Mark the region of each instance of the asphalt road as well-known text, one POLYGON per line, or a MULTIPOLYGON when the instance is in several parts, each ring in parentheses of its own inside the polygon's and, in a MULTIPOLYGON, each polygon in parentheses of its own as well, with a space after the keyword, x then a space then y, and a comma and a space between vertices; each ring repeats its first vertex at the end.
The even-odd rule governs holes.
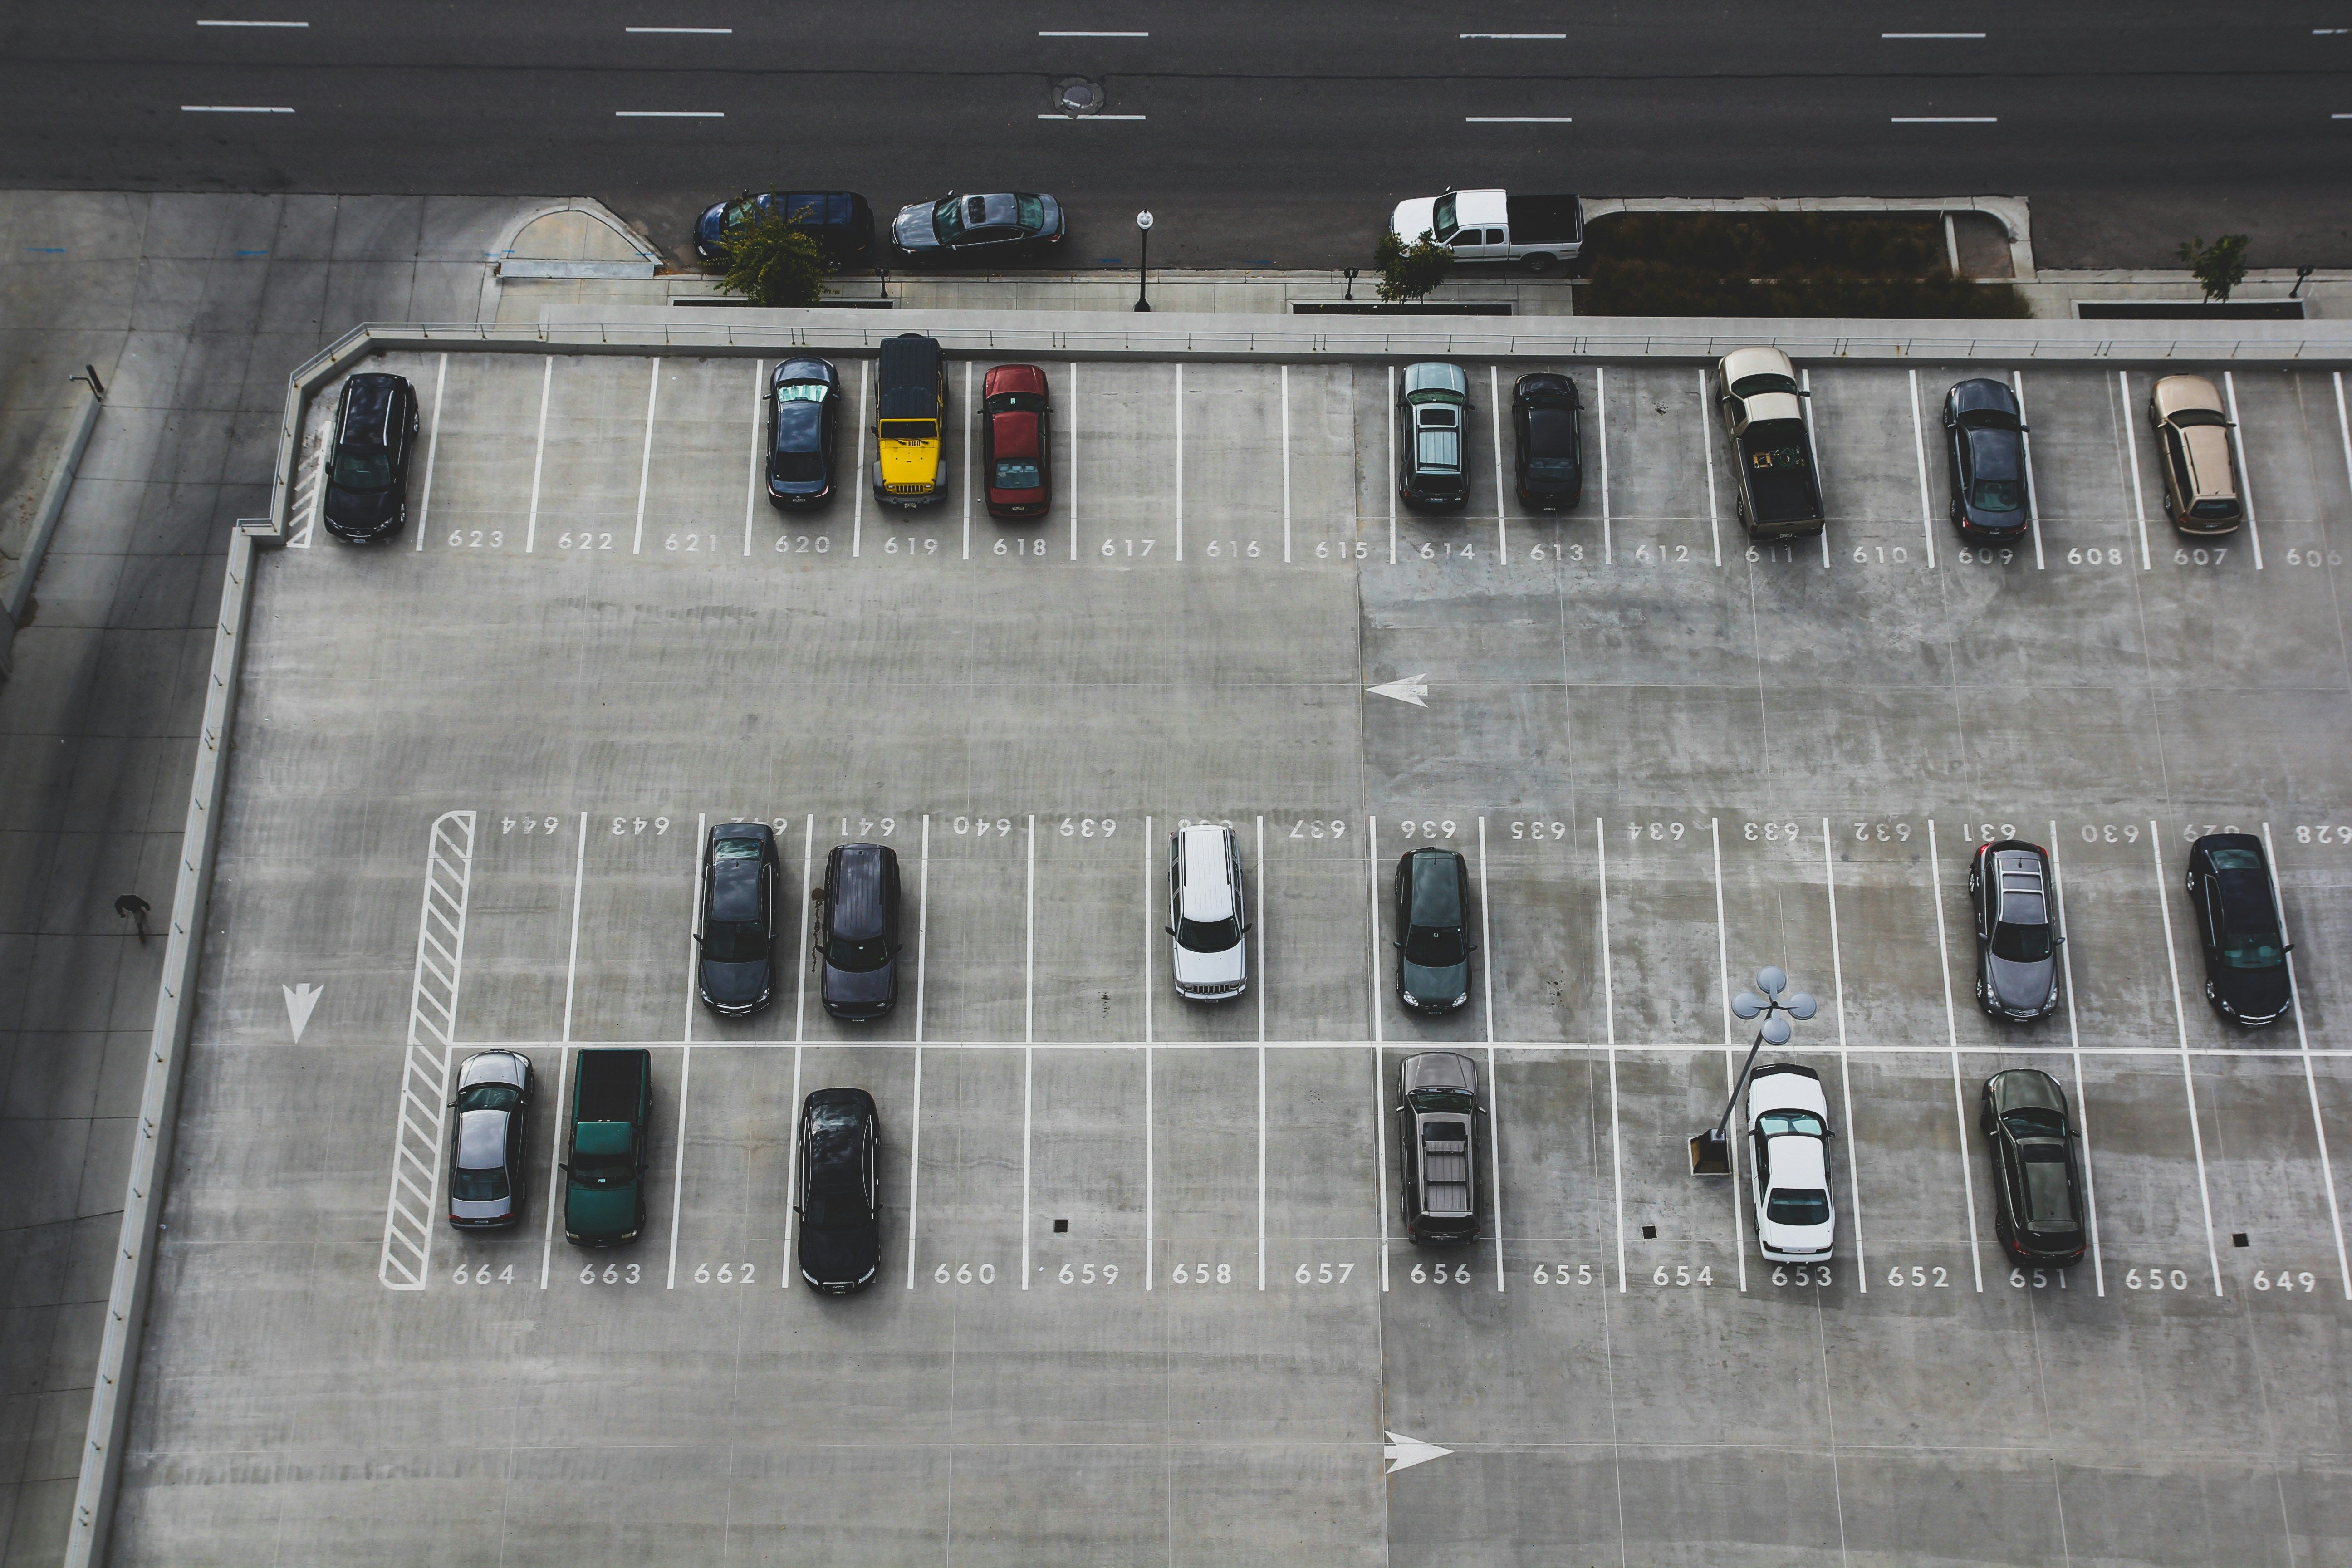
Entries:
POLYGON ((956 189, 1032 187, 1062 195, 1073 210, 1072 262, 1133 261, 1135 208, 1156 211, 1155 259, 1187 265, 1358 264, 1393 199, 1486 183, 1597 195, 2016 194, 2032 198, 2044 265, 2163 265, 2189 234, 2250 233, 2255 265, 2352 264, 2352 221, 2342 200, 2352 119, 2352 34, 2341 7, 2293 2, 2229 11, 2156 4, 1983 9, 1916 3, 1770 8, 1674 4, 1578 7, 1481 3, 1459 9, 1245 3, 751 6, 737 0, 585 0, 563 7, 384 6, 338 0, 138 0, 102 8, 18 5, 0 26, 0 184, 98 188, 595 195, 676 249, 698 205, 750 184, 818 184, 861 189, 882 209, 956 189), (1076 77, 1103 83, 1112 121, 1047 120, 1055 83, 1076 77))

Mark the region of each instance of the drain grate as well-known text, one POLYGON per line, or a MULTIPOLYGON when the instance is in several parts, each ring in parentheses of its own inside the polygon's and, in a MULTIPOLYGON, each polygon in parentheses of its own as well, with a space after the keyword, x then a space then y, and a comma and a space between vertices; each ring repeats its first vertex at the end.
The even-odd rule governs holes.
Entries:
POLYGON ((1101 110, 1107 103, 1107 94, 1102 83, 1082 78, 1062 79, 1055 83, 1054 107, 1059 112, 1074 116, 1088 115, 1101 110))

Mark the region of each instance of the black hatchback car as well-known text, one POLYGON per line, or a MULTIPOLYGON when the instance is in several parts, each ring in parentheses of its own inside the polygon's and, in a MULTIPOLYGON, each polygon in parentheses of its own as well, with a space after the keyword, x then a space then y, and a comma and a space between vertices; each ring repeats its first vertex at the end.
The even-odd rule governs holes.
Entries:
POLYGON ((2021 1022, 2043 1018, 2056 1005, 2058 995, 2058 945, 2063 940, 2055 917, 2049 856, 2042 847, 2020 840, 2001 840, 1980 845, 1970 866, 1967 883, 1975 915, 1978 952, 1977 1000, 1994 1017, 2021 1022))
POLYGON ((1994 1168, 1995 1234, 2004 1250, 2017 1263, 2065 1265, 2078 1260, 2087 1248, 2078 1141, 2063 1089, 2048 1073, 2029 1068, 1999 1072, 1987 1080, 1981 1096, 1980 1128, 1988 1141, 1994 1168))
POLYGON ((792 510, 824 501, 832 496, 842 390, 836 367, 823 358, 804 357, 782 360, 772 373, 769 389, 769 449, 766 481, 768 498, 778 509, 792 510))
POLYGON ((764 1007, 772 996, 775 976, 773 954, 782 865, 773 830, 764 824, 743 822, 712 827, 704 852, 701 930, 698 935, 698 985, 703 1003, 723 1016, 744 1017, 764 1007))
POLYGON ((835 847, 828 857, 823 886, 812 891, 818 907, 814 958, 821 968, 821 998, 828 1015, 846 1021, 870 1022, 887 1015, 897 1001, 901 907, 899 869, 895 851, 885 845, 852 844, 835 847))
POLYGON ((1580 396, 1575 383, 1565 375, 1546 373, 1523 375, 1513 385, 1511 416, 1516 440, 1516 490, 1521 504, 1543 511, 1575 508, 1581 495, 1580 396))
POLYGON ((691 236, 697 256, 705 260, 725 260, 729 255, 728 232, 764 213, 780 212, 791 226, 809 233, 835 267, 854 266, 870 259, 875 230, 873 211, 864 196, 852 192, 770 192, 756 194, 746 192, 735 198, 714 203, 698 216, 691 236))
POLYGON ((387 373, 363 373, 348 377, 340 395, 332 425, 333 443, 328 458, 322 510, 323 526, 335 536, 350 542, 370 542, 396 533, 405 521, 405 495, 412 455, 419 426, 417 398, 406 378, 387 373))
POLYGON ((1952 499, 1951 518, 1964 536, 1995 542, 2013 541, 2027 532, 2031 517, 2024 449, 2025 427, 2013 389, 2000 381, 1979 377, 1956 384, 1948 393, 1942 413, 1952 499))
POLYGON ((881 1204, 878 1163, 881 1141, 875 1100, 865 1089, 842 1088, 814 1090, 804 1099, 799 1131, 798 1265, 805 1281, 828 1294, 846 1294, 871 1282, 878 1268, 881 1204))
POLYGON ((2277 1020, 2293 1004, 2293 988, 2277 900, 2262 840, 2253 835, 2230 833, 2201 837, 2190 846, 2186 879, 2186 892, 2199 929, 2207 976, 2205 995, 2221 1015, 2241 1025, 2260 1026, 2277 1020))
POLYGON ((1399 863, 1395 892, 1400 951, 1400 998, 1406 1008, 1431 1016, 1443 1016, 1468 1004, 1472 947, 1466 939, 1468 904, 1466 864, 1461 853, 1426 847, 1405 852, 1399 863))

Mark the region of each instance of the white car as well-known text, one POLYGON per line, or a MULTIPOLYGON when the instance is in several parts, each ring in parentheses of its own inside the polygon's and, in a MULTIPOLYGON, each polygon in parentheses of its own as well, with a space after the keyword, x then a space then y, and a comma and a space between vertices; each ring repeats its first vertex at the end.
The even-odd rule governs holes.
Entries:
POLYGON ((1204 824, 1181 828, 1171 836, 1169 878, 1170 918, 1174 985, 1179 995, 1193 1000, 1220 1001, 1239 997, 1247 990, 1247 919, 1237 838, 1230 826, 1204 824))
POLYGON ((1790 1063, 1771 1063, 1754 1069, 1747 1089, 1747 1118, 1754 1164, 1755 1214, 1760 1249, 1767 1261, 1807 1264, 1828 1260, 1834 1242, 1835 1218, 1829 1190, 1826 1142, 1829 1133, 1826 1100, 1816 1071, 1790 1063))

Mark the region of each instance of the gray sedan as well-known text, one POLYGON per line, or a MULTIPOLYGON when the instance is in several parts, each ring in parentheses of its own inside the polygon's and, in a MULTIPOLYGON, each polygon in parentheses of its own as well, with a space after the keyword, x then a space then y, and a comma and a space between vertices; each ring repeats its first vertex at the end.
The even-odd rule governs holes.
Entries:
POLYGON ((1979 965, 1975 992, 1979 1004, 1992 1017, 2029 1022, 2047 1016, 2058 1003, 2058 945, 2063 940, 2057 928, 2049 858, 2043 847, 2019 840, 2001 840, 1979 846, 1967 879, 1976 918, 1979 965))
POLYGON ((456 1115, 449 1169, 449 1220, 458 1228, 488 1228, 513 1225, 520 1216, 524 1201, 525 1137, 532 1073, 530 1060, 520 1052, 495 1049, 473 1055, 461 1066, 457 1097, 449 1103, 456 1115))

